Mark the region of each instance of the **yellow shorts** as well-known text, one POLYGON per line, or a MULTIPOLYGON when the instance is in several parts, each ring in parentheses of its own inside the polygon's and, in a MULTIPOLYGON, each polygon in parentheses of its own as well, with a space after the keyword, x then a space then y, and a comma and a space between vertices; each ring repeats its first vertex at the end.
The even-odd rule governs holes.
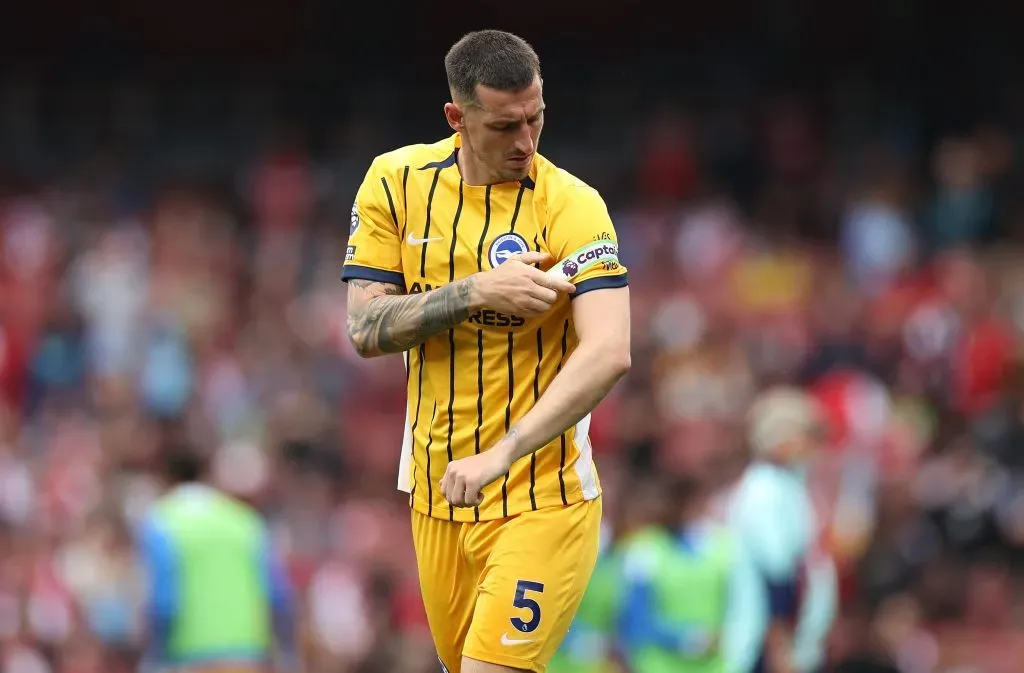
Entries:
POLYGON ((598 555, 602 502, 598 499, 567 506, 532 511, 505 519, 472 523, 453 522, 412 512, 412 526, 422 594, 431 631, 439 658, 449 673, 461 673, 461 656, 490 663, 542 673, 565 637, 591 576, 598 555))

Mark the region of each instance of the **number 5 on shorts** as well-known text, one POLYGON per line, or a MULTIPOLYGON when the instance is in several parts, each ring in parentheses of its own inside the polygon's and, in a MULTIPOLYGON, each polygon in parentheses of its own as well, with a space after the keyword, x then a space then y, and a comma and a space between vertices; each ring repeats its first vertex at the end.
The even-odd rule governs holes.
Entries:
POLYGON ((537 629, 541 620, 541 609, 537 601, 527 596, 527 592, 543 593, 545 586, 541 583, 524 580, 518 580, 513 605, 516 608, 528 610, 530 614, 530 618, 527 622, 517 617, 510 618, 511 625, 518 631, 524 633, 529 633, 537 629))

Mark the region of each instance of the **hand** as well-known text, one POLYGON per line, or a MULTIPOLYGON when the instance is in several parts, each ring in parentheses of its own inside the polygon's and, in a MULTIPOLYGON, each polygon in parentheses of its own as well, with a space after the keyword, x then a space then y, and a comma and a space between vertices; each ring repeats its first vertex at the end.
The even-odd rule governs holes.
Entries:
POLYGON ((552 277, 532 265, 549 266, 552 260, 549 254, 541 252, 527 252, 512 257, 490 271, 479 273, 474 276, 474 287, 479 296, 479 304, 500 312, 529 317, 544 313, 559 299, 560 294, 575 292, 575 285, 562 279, 552 277))
POLYGON ((456 507, 476 506, 482 502, 481 490, 487 485, 495 481, 509 470, 511 464, 507 452, 497 447, 475 455, 450 462, 441 481, 441 490, 447 502, 456 507))

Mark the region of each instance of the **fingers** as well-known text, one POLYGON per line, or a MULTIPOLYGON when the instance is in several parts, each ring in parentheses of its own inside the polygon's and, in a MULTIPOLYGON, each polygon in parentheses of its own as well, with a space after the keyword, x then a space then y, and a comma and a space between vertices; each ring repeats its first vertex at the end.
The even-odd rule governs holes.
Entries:
POLYGON ((545 313, 551 308, 552 303, 532 297, 529 297, 521 302, 521 306, 518 310, 524 317, 528 317, 545 313))
POLYGON ((543 302, 549 306, 557 301, 558 297, 558 293, 551 289, 537 285, 530 288, 529 293, 530 296, 543 302))
POLYGON ((534 268, 535 274, 530 274, 530 279, 538 285, 560 293, 571 293, 575 291, 575 285, 568 281, 563 279, 551 276, 534 268))
POLYGON ((529 251, 514 256, 510 258, 518 261, 524 264, 530 265, 535 264, 547 265, 553 261, 551 255, 545 252, 539 251, 529 251))
POLYGON ((514 256, 490 272, 491 285, 490 300, 487 306, 501 311, 514 312, 518 315, 529 316, 540 314, 546 311, 559 300, 561 294, 567 294, 575 291, 575 286, 566 280, 548 275, 531 264, 541 264, 550 263, 551 257, 547 252, 531 251, 514 256))
POLYGON ((537 264, 542 267, 549 267, 553 259, 550 254, 542 251, 529 251, 510 257, 503 267, 513 261, 518 262, 524 266, 519 268, 526 276, 536 284, 557 292, 570 293, 575 290, 575 286, 567 280, 551 276, 532 265, 537 264))
POLYGON ((458 476, 452 472, 450 464, 441 481, 441 488, 443 496, 450 504, 457 505, 455 494, 459 487, 458 485, 460 480, 458 476))
POLYGON ((527 267, 531 272, 527 277, 531 284, 526 291, 527 296, 521 300, 519 308, 528 315, 535 315, 543 313, 550 309, 558 300, 560 296, 559 292, 567 292, 575 289, 574 285, 555 279, 551 279, 543 273, 531 267, 527 267), (568 290, 549 287, 553 284, 568 287, 568 290))
POLYGON ((448 503, 456 507, 466 507, 478 505, 482 502, 482 496, 479 488, 467 479, 449 464, 441 483, 442 494, 448 503))

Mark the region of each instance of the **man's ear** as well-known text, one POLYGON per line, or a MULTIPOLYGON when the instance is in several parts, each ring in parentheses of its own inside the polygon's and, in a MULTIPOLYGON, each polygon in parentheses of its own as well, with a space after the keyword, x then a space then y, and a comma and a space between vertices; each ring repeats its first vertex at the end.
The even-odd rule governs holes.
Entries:
POLYGON ((447 121, 450 127, 457 132, 462 132, 464 129, 464 122, 465 120, 463 111, 456 103, 450 102, 444 105, 444 113, 447 121))

